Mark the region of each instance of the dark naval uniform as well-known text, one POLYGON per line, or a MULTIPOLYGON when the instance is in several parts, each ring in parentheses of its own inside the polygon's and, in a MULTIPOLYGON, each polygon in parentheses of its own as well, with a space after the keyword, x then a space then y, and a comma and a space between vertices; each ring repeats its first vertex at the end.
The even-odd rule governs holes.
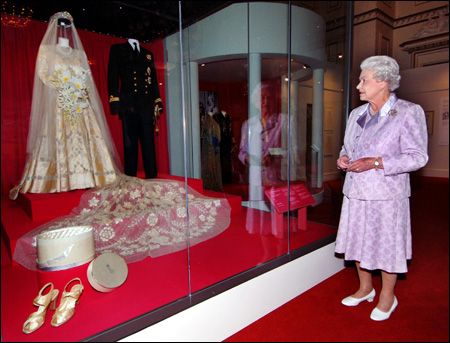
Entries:
POLYGON ((157 122, 162 106, 162 102, 160 98, 155 66, 152 53, 141 46, 139 52, 134 50, 128 42, 126 43, 112 45, 110 50, 108 70, 108 83, 110 108, 112 114, 119 114, 122 121, 124 152, 124 174, 136 177, 138 162, 138 142, 140 142, 146 178, 153 178, 157 176, 156 156, 154 138, 154 133, 157 128, 157 122))
POLYGON ((232 120, 231 115, 224 111, 220 111, 215 113, 213 117, 219 125, 221 130, 220 149, 220 155, 222 175, 222 183, 226 184, 232 182, 232 151, 234 140, 232 132, 232 120))

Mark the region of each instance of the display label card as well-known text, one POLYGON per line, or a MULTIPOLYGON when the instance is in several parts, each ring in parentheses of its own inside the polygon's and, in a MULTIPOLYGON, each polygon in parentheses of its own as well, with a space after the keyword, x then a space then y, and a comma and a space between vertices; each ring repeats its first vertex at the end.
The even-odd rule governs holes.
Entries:
POLYGON ((311 205, 315 203, 315 201, 311 194, 304 184, 295 184, 290 186, 290 191, 289 195, 290 199, 290 209, 288 203, 288 186, 276 187, 272 187, 265 189, 265 194, 278 213, 283 213, 289 210, 294 210, 311 205))

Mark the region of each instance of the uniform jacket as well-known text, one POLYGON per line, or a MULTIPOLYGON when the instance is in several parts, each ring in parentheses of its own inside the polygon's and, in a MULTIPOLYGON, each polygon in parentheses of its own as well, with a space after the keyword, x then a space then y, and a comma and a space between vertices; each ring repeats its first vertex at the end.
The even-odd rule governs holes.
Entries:
POLYGON ((390 98, 380 110, 380 115, 376 124, 364 129, 364 122, 369 119, 368 108, 369 104, 362 105, 353 110, 349 117, 344 139, 344 144, 340 152, 340 156, 347 155, 351 161, 364 157, 382 157, 384 169, 371 169, 362 173, 347 172, 342 192, 349 198, 364 200, 386 200, 410 197, 410 190, 409 173, 422 167, 428 162, 427 145, 428 137, 424 112, 419 105, 399 99, 392 93, 390 98))
POLYGON ((141 46, 137 56, 130 44, 127 42, 112 45, 110 51, 108 69, 108 83, 110 108, 112 114, 128 115, 138 113, 144 117, 144 119, 153 120, 154 110, 156 103, 162 109, 162 103, 160 98, 155 66, 153 56, 151 52, 141 46))

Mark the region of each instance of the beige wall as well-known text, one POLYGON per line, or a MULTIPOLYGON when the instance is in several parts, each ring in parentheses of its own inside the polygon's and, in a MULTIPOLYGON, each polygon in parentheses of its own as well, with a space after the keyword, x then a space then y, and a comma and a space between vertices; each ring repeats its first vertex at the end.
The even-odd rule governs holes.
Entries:
POLYGON ((395 22, 393 48, 393 56, 399 63, 401 69, 406 69, 413 68, 416 60, 416 66, 427 64, 429 65, 438 63, 448 59, 448 2, 440 1, 429 1, 425 2, 411 1, 402 1, 396 3, 396 10, 397 16, 395 22), (422 51, 419 57, 407 51, 407 46, 419 46, 422 45, 422 51), (443 45, 447 46, 446 52, 443 45), (425 49, 424 45, 429 45, 425 49))
MULTIPOLYGON (((360 71, 359 64, 366 58, 373 55, 386 54, 395 58, 400 65, 402 80, 398 95, 421 105, 425 111, 434 111, 435 115, 433 132, 429 137, 429 163, 419 173, 430 176, 448 177, 448 145, 439 145, 439 124, 437 118, 439 103, 448 91, 448 1, 354 1, 353 51, 350 80, 350 107, 353 108, 361 104, 356 88, 360 71)), ((300 1, 301 5, 305 4, 325 18, 327 25, 327 44, 332 45, 334 50, 344 51, 345 35, 345 2, 328 2, 300 1)), ((324 112, 324 148, 330 138, 330 124, 326 122, 332 117, 330 108, 335 105, 333 95, 341 88, 332 82, 333 74, 330 69, 325 75, 324 112)), ((330 154, 324 155, 324 181, 339 177, 336 173, 335 160, 336 148, 330 154)), ((332 140, 340 150, 343 135, 341 128, 336 126, 332 134, 332 140)))
POLYGON ((352 108, 360 104, 357 93, 355 89, 360 71, 359 66, 362 60, 368 56, 380 54, 387 54, 395 58, 400 66, 402 78, 400 87, 397 93, 401 98, 420 104, 426 110, 434 113, 433 129, 429 137, 429 162, 419 173, 424 175, 448 178, 449 158, 448 144, 442 145, 443 132, 439 124, 440 104, 446 98, 448 102, 448 1, 354 1, 354 30, 352 71, 351 75, 352 91, 351 100, 352 108))
POLYGON ((433 119, 428 142, 428 148, 429 160, 427 164, 419 173, 423 175, 437 177, 449 177, 449 149, 448 145, 441 145, 441 141, 447 137, 448 142, 448 127, 443 127, 441 120, 441 102, 449 98, 449 68, 448 63, 431 66, 404 70, 401 74, 401 86, 398 92, 398 96, 402 98, 419 104, 427 112, 432 112, 433 119))
MULTIPOLYGON (((360 71, 359 66, 362 60, 369 56, 379 54, 387 54, 394 57, 398 62, 402 70, 411 68, 417 65, 429 65, 441 63, 446 60, 448 64, 448 1, 354 1, 354 37, 352 71, 352 87, 356 86, 356 81, 360 71), (419 39, 423 41, 428 40, 428 46, 419 57, 400 45, 409 43, 416 46, 422 44, 414 41, 419 39), (446 41, 447 49, 443 48, 446 41)), ((352 106, 358 105, 358 98, 352 95, 352 106)))

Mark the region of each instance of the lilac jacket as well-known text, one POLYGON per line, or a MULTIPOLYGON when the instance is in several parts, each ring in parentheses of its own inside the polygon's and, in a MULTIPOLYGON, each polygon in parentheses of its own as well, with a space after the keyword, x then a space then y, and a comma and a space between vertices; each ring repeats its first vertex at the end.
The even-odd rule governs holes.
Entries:
MULTIPOLYGON (((254 116, 243 122, 241 129, 241 138, 238 157, 241 162, 245 165, 245 158, 247 157, 249 149, 249 129, 253 130, 252 135, 253 139, 261 139, 261 158, 263 158, 269 154, 269 149, 272 148, 281 146, 281 131, 283 118, 281 114, 276 114, 268 116, 265 129, 263 128, 260 120, 258 117, 254 116), (250 128, 249 125, 249 120, 250 122, 250 128)), ((250 144, 252 144, 252 138, 250 138, 250 144)))
POLYGON ((399 99, 392 93, 390 98, 380 110, 380 114, 377 124, 364 128, 362 116, 370 117, 367 113, 369 104, 365 104, 356 108, 350 113, 344 139, 344 144, 340 152, 340 156, 347 155, 352 161, 364 157, 382 157, 384 169, 371 169, 362 173, 347 172, 342 192, 349 198, 364 200, 388 200, 410 197, 410 189, 409 172, 414 171, 424 166, 428 162, 427 145, 428 137, 424 112, 419 105, 399 99))

